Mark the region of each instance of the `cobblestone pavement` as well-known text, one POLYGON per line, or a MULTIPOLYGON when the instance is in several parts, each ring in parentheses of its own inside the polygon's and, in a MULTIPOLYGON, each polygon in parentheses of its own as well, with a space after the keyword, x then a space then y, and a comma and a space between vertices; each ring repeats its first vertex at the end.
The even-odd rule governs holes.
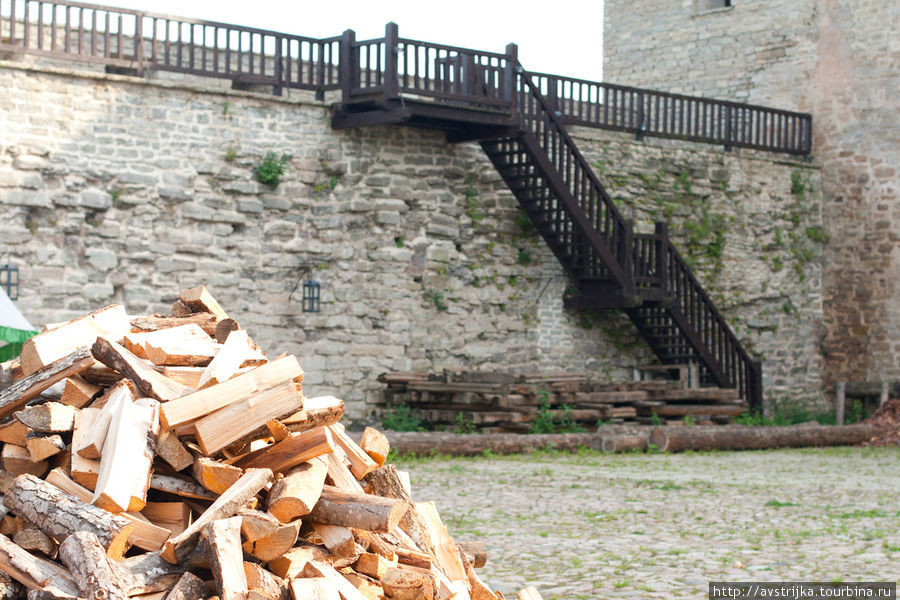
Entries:
POLYGON ((662 455, 541 454, 511 457, 415 459, 401 456, 396 465, 410 471, 415 500, 434 500, 454 537, 459 540, 483 540, 488 546, 488 565, 479 572, 487 583, 511 599, 524 585, 536 585, 546 600, 600 598, 706 598, 708 581, 896 581, 900 572, 900 448, 833 448, 662 455))

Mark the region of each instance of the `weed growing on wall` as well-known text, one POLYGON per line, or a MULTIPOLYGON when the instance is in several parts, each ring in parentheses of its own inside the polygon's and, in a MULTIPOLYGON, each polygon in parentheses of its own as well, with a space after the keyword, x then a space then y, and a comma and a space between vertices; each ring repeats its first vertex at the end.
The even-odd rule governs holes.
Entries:
POLYGON ((258 181, 261 183, 269 185, 276 189, 279 184, 281 177, 284 175, 286 166, 291 158, 290 154, 283 154, 280 156, 274 152, 269 152, 265 156, 254 168, 254 172, 258 181))

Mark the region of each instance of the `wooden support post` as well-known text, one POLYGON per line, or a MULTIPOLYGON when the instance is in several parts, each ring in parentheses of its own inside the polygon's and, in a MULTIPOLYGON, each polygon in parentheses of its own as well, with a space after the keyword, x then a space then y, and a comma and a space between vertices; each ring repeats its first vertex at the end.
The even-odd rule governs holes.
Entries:
POLYGON ((342 102, 346 104, 352 101, 352 97, 351 91, 356 79, 358 73, 357 64, 357 52, 355 31, 348 29, 343 32, 340 43, 339 60, 339 76, 342 93, 342 102))
POLYGON ((655 223, 655 233, 658 239, 657 251, 656 272, 662 297, 666 296, 668 292, 668 258, 669 250, 668 223, 664 221, 659 221, 655 223))
POLYGON ((835 409, 836 419, 836 425, 840 426, 844 424, 845 416, 846 382, 842 381, 836 383, 835 409))
POLYGON ((886 381, 882 381, 881 384, 879 399, 879 407, 883 406, 887 402, 889 398, 889 383, 886 381))
POLYGON ((398 50, 398 27, 396 23, 390 22, 385 26, 385 36, 384 40, 385 46, 384 54, 385 58, 385 69, 383 83, 385 100, 396 98, 399 94, 399 81, 397 64, 398 50))

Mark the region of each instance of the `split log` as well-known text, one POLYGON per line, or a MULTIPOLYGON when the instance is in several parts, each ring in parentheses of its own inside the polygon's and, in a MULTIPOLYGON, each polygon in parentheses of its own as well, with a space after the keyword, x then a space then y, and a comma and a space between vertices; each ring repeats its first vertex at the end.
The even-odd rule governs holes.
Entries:
POLYGON ((396 432, 388 431, 384 433, 397 453, 427 454, 445 454, 455 456, 474 456, 489 452, 496 454, 520 454, 543 449, 553 449, 563 451, 576 451, 580 448, 590 448, 596 434, 590 433, 548 434, 520 435, 516 434, 463 434, 428 432, 396 432))
MULTIPOLYGON (((123 380, 109 388, 104 395, 106 401, 101 408, 92 408, 82 409, 81 413, 88 411, 99 410, 88 428, 78 433, 79 443, 73 449, 79 456, 89 459, 99 459, 102 454, 103 446, 107 438, 111 421, 114 415, 118 413, 123 402, 132 403, 136 398, 133 385, 129 380, 123 380)), ((83 428, 83 423, 79 423, 83 428)))
POLYGON ((275 482, 269 492, 267 510, 283 523, 287 523, 299 517, 309 514, 319 499, 324 485, 327 469, 325 463, 316 459, 303 463, 289 471, 283 478, 275 482))
POLYGON ((517 592, 517 600, 543 600, 537 589, 533 586, 529 586, 517 592))
POLYGON ((268 468, 275 472, 283 472, 311 459, 334 451, 334 442, 330 429, 323 427, 300 433, 294 433, 287 439, 242 457, 232 464, 241 468, 268 468))
POLYGON ((231 332, 241 329, 239 323, 234 319, 229 317, 218 321, 217 323, 214 338, 220 343, 225 343, 231 332))
POLYGON ((183 385, 169 379, 157 372, 149 362, 139 358, 119 344, 99 336, 91 348, 94 357, 101 362, 132 380, 141 394, 166 402, 170 401, 193 392, 192 388, 183 385))
POLYGON ((99 460, 85 458, 78 453, 77 448, 94 443, 87 440, 88 432, 92 430, 93 425, 100 417, 102 409, 82 408, 75 419, 74 429, 71 442, 70 471, 72 479, 79 484, 93 490, 96 485, 100 467, 99 460))
POLYGON ((649 443, 660 451, 677 452, 685 450, 726 450, 763 449, 785 447, 812 447, 821 446, 852 445, 868 441, 877 434, 874 426, 862 424, 839 426, 803 425, 779 427, 733 427, 725 426, 703 427, 654 428, 650 434, 649 443))
POLYGON ((217 495, 221 495, 242 476, 243 472, 240 468, 217 461, 207 457, 198 457, 193 464, 193 474, 198 483, 208 490, 217 495))
POLYGON ((366 427, 363 433, 360 443, 360 448, 366 452, 379 467, 384 465, 390 449, 390 445, 385 435, 381 432, 371 427, 366 427))
POLYGON ((167 403, 163 406, 162 415, 164 425, 168 428, 175 429, 183 425, 191 423, 231 404, 251 397, 260 390, 269 388, 281 382, 302 378, 303 372, 295 356, 291 355, 265 364, 210 388, 195 391, 179 399, 167 403))
POLYGON ((368 473, 377 469, 379 465, 346 434, 342 425, 336 424, 328 427, 334 437, 335 443, 346 453, 350 463, 349 467, 351 471, 357 479, 361 479, 368 473))
POLYGON ((409 570, 391 567, 380 580, 386 597, 395 600, 434 600, 435 594, 433 581, 425 574, 409 570))
POLYGON ((18 515, 33 523, 46 533, 57 539, 62 539, 74 532, 82 530, 94 533, 98 538, 105 549, 108 556, 114 560, 119 560, 125 552, 128 536, 135 526, 129 520, 89 504, 82 502, 51 484, 30 475, 19 475, 3 498, 3 504, 18 515))
POLYGON ((282 555, 295 545, 298 538, 301 524, 299 519, 291 523, 280 526, 274 533, 268 536, 243 544, 243 550, 251 556, 263 562, 268 562, 277 558, 282 555))
POLYGON ((33 433, 28 435, 26 442, 26 447, 29 453, 31 461, 37 463, 65 451, 67 446, 62 437, 58 434, 43 434, 33 433))
POLYGON ((268 469, 249 469, 244 475, 212 504, 191 526, 179 535, 169 539, 166 543, 161 555, 166 560, 173 563, 178 562, 190 553, 196 545, 202 528, 215 520, 230 517, 235 514, 246 502, 252 498, 273 479, 272 471, 268 469))
POLYGON ((0 418, 4 418, 25 406, 28 401, 38 397, 40 393, 68 377, 82 372, 94 364, 94 359, 89 348, 79 348, 73 352, 58 359, 46 366, 9 386, 0 393, 0 418))
POLYGON ((87 531, 77 531, 63 541, 59 549, 61 561, 68 569, 81 591, 81 596, 89 599, 128 600, 128 582, 122 571, 105 555, 104 549, 96 535, 87 531))
POLYGON ((407 510, 399 522, 399 527, 408 534, 419 549, 428 552, 433 552, 433 544, 428 533, 428 527, 417 511, 412 509, 414 504, 411 496, 402 484, 399 473, 394 465, 386 465, 366 475, 365 481, 371 485, 375 493, 379 496, 397 499, 405 503, 407 510))
POLYGON ((13 444, 19 446, 25 447, 28 433, 30 433, 30 429, 13 416, 0 424, 0 442, 13 444))
MULTIPOLYGON (((334 452, 325 454, 315 459, 326 463, 327 469, 327 477, 326 482, 344 491, 350 492, 365 493, 366 491, 360 481, 355 478, 345 463, 346 455, 341 448, 336 448, 334 452)), ((378 494, 383 496, 386 494, 378 494)))
POLYGON ((301 579, 292 579, 290 583, 290 588, 294 600, 342 600, 337 585, 329 579, 324 577, 310 577, 301 579))
POLYGON ((415 508, 425 524, 434 549, 434 556, 439 566, 451 581, 467 581, 464 568, 460 560, 457 548, 440 517, 436 507, 433 502, 421 502, 415 504, 415 508))
POLYGON ((155 440, 158 429, 158 402, 143 397, 133 404, 127 398, 120 402, 118 412, 112 416, 100 464, 100 470, 92 503, 113 512, 138 511, 145 505, 154 452, 155 440))
POLYGON ((23 600, 26 596, 26 591, 24 587, 4 572, 0 570, 0 600, 23 600))
POLYGON ((140 358, 149 358, 147 351, 148 346, 181 345, 197 342, 214 343, 211 337, 199 326, 193 323, 170 328, 153 331, 133 332, 125 335, 122 341, 123 346, 140 358))
POLYGON ((175 434, 169 430, 161 430, 158 437, 157 446, 157 455, 164 460, 176 471, 180 471, 194 464, 194 458, 181 442, 175 434))
POLYGON ((297 432, 306 431, 318 427, 323 427, 337 423, 344 416, 345 406, 341 399, 331 396, 308 398, 303 399, 304 408, 300 411, 280 420, 290 431, 297 432))
MULTIPOLYGON (((121 516, 132 522, 134 526, 127 539, 128 543, 144 550, 153 551, 159 550, 171 534, 170 530, 156 525, 148 521, 139 513, 121 513, 121 516)), ((59 469, 53 469, 48 474, 45 481, 53 485, 82 502, 89 503, 92 496, 92 492, 70 479, 59 469)))
POLYGON ((80 590, 68 571, 54 562, 34 556, 16 545, 5 536, 0 534, 0 570, 29 590, 45 590, 60 597, 78 598, 80 590))
POLYGON ((465 554, 467 558, 474 568, 480 568, 484 567, 487 561, 487 550, 484 542, 476 541, 474 542, 458 542, 457 545, 465 554))
POLYGON ((397 563, 396 556, 394 560, 389 560, 377 554, 371 553, 362 553, 353 567, 357 572, 379 579, 384 575, 389 568, 396 567, 397 563))
POLYGON ((174 343, 161 343, 145 342, 143 346, 145 350, 147 359, 157 366, 192 366, 207 367, 221 349, 221 345, 207 338, 207 341, 201 341, 174 343))
POLYGON ((168 378, 179 383, 187 386, 195 390, 199 388, 199 380, 202 375, 205 368, 201 367, 164 366, 161 373, 168 378))
POLYGON ((190 289, 182 290, 179 294, 179 301, 185 306, 195 313, 204 312, 212 314, 219 320, 223 320, 229 318, 227 314, 221 306, 204 286, 200 285, 190 289))
POLYGON ((88 404, 101 389, 99 386, 87 382, 81 376, 75 375, 66 379, 66 384, 62 395, 60 399, 60 403, 76 407, 81 408, 88 404))
MULTIPOLYGON (((227 406, 198 420, 195 425, 197 440, 203 453, 208 456, 249 435, 268 421, 291 413, 302 407, 302 399, 292 381, 288 380, 267 389, 258 391, 250 397, 231 403, 227 406)), ((221 385, 210 389, 218 389, 221 385)))
POLYGON ((47 331, 29 339, 23 344, 20 356, 23 372, 28 375, 38 372, 52 363, 85 347, 90 346, 99 335, 109 336, 113 339, 119 339, 131 330, 125 308, 120 305, 111 305, 47 331))
POLYGON ((309 523, 321 540, 323 545, 333 554, 346 557, 353 557, 353 561, 360 553, 353 531, 349 527, 313 522, 309 523))
POLYGON ((291 595, 287 582, 258 565, 244 561, 243 565, 244 573, 247 582, 247 586, 253 600, 289 600, 291 595))
POLYGON ((156 331, 180 326, 190 324, 195 324, 200 327, 210 336, 215 336, 217 322, 217 318, 213 315, 208 313, 197 313, 182 317, 176 317, 161 315, 155 315, 133 318, 131 321, 132 328, 139 331, 156 331))
POLYGON ((274 534, 282 527, 282 523, 272 515, 266 512, 244 507, 236 514, 241 520, 241 524, 240 528, 243 542, 253 542, 265 538, 274 534))
POLYGON ((320 561, 311 561, 305 567, 303 573, 303 577, 324 577, 335 585, 344 600, 367 600, 365 596, 360 592, 336 570, 332 566, 320 561))
POLYGON ((174 587, 186 571, 193 556, 189 557, 184 564, 178 564, 174 565, 162 559, 159 552, 151 552, 128 558, 117 563, 119 567, 129 574, 129 593, 134 596, 140 594, 144 594, 168 590, 174 587))
POLYGON ((376 532, 389 532, 396 526, 407 509, 407 505, 399 500, 366 494, 344 492, 332 486, 324 486, 320 498, 308 516, 314 522, 351 527, 376 532))
POLYGON ((460 547, 459 551, 460 555, 460 559, 464 567, 468 582, 468 587, 470 591, 470 596, 471 600, 495 600, 498 598, 479 577, 467 557, 465 552, 460 547))
POLYGON ((58 548, 56 541, 51 538, 39 529, 31 527, 21 530, 13 536, 13 542, 24 549, 35 552, 39 552, 50 559, 56 559, 58 548))
MULTIPOLYGON (((153 525, 168 530, 171 535, 178 535, 190 526, 192 514, 189 506, 183 502, 147 502, 141 512, 153 525)), ((164 538, 157 549, 162 547, 165 540, 164 538)))
POLYGON ((37 477, 43 476, 49 469, 49 465, 47 461, 33 462, 30 453, 26 448, 10 444, 4 444, 2 451, 0 451, 0 460, 5 471, 13 475, 31 474, 37 477))
POLYGON ((200 578, 189 572, 185 572, 181 577, 173 588, 166 595, 165 600, 201 600, 208 597, 205 583, 200 578))
POLYGON ((241 519, 237 517, 217 519, 203 527, 201 534, 205 542, 206 553, 215 582, 220 600, 246 600, 248 593, 247 580, 244 571, 240 537, 241 519))
POLYGON ((331 555, 318 545, 308 544, 301 544, 290 549, 282 555, 268 562, 267 565, 270 571, 282 579, 290 580, 300 576, 303 569, 307 563, 313 560, 326 560, 331 555))
POLYGON ((278 442, 283 440, 290 436, 290 430, 279 421, 280 420, 272 419, 266 422, 266 427, 274 441, 278 442))
POLYGON ((646 436, 638 435, 619 435, 615 436, 606 436, 601 439, 601 451, 609 453, 617 453, 628 452, 636 450, 646 450, 648 446, 648 441, 646 436))
POLYGON ((211 501, 216 499, 215 495, 210 492, 195 482, 184 478, 153 473, 150 479, 150 488, 186 498, 211 501))
POLYGON ((55 402, 47 402, 42 404, 31 406, 14 413, 15 418, 34 431, 46 433, 60 433, 72 431, 76 411, 75 407, 55 402))
POLYGON ((232 332, 203 372, 198 383, 198 388, 204 388, 224 382, 231 378, 245 362, 249 358, 253 358, 257 364, 264 358, 258 350, 254 351, 253 345, 245 331, 240 330, 232 332))

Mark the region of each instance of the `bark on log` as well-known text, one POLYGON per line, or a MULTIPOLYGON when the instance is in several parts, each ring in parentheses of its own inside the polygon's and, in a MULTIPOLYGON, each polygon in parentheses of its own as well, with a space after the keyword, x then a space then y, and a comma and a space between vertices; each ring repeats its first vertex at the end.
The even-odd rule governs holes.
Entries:
POLYGON ((289 431, 296 432, 306 431, 318 427, 332 425, 340 421, 345 411, 345 406, 341 399, 331 396, 304 399, 304 408, 296 413, 279 420, 286 426, 289 431))
POLYGON ((408 504, 399 500, 366 494, 350 493, 342 491, 332 486, 324 486, 319 500, 309 515, 309 519, 315 522, 342 526, 376 532, 389 532, 395 527, 408 508, 408 504))
POLYGON ((484 567, 487 561, 487 550, 484 542, 476 541, 472 542, 458 542, 457 545, 466 555, 467 560, 471 563, 474 568, 480 568, 484 567))
POLYGON ((167 378, 154 370, 150 364, 136 356, 122 346, 99 336, 91 349, 94 357, 101 362, 132 380, 142 394, 164 402, 170 401, 195 391, 191 388, 167 378))
POLYGON ((122 569, 127 570, 130 575, 130 583, 129 594, 133 596, 171 589, 179 580, 188 568, 190 560, 174 565, 162 559, 159 552, 151 552, 122 560, 118 564, 122 569))
POLYGON ((78 530, 90 531, 96 535, 105 549, 108 556, 114 560, 120 560, 126 548, 127 539, 134 527, 133 523, 127 519, 81 501, 50 484, 31 475, 19 475, 3 498, 3 504, 12 511, 34 524, 49 535, 57 539, 63 539, 78 530))
POLYGON ((601 451, 609 453, 616 453, 629 452, 635 450, 643 450, 647 449, 648 443, 646 436, 636 435, 624 435, 620 436, 611 436, 603 437, 601 441, 601 451))
POLYGON ((30 590, 46 590, 61 596, 77 597, 80 590, 67 570, 53 562, 33 556, 25 550, 20 548, 5 536, 0 535, 0 569, 12 578, 30 590))
POLYGON ((248 590, 256 594, 256 598, 264 598, 267 600, 289 600, 291 595, 287 582, 281 578, 273 574, 255 563, 243 562, 244 573, 247 581, 248 590))
POLYGON ((0 600, 24 600, 26 596, 26 589, 4 572, 0 571, 0 600))
POLYGON ((189 324, 195 324, 202 328, 208 335, 215 336, 217 323, 217 317, 209 313, 204 312, 192 314, 184 317, 175 317, 160 315, 154 315, 134 318, 131 321, 132 328, 140 331, 156 331, 189 324))
POLYGON ((275 482, 268 495, 268 511, 283 523, 287 523, 310 512, 318 501, 324 485, 327 469, 322 461, 316 459, 301 464, 290 471, 281 479, 275 482))
POLYGON ((205 584, 200 578, 189 572, 185 572, 166 596, 164 600, 201 600, 208 597, 205 584))
POLYGON ((785 447, 808 447, 858 444, 869 440, 877 434, 874 426, 861 424, 841 426, 803 425, 777 427, 732 427, 726 426, 653 428, 648 441, 660 451, 677 452, 687 450, 726 450, 763 449, 785 447))
POLYGON ((128 600, 128 582, 121 569, 109 560, 97 536, 87 531, 78 531, 67 537, 61 544, 59 550, 61 562, 68 568, 81 591, 82 597, 90 599, 121 600, 128 600))
POLYGON ((433 552, 433 546, 427 528, 416 510, 408 510, 413 507, 413 499, 402 484, 397 470, 394 465, 386 465, 366 475, 364 480, 371 485, 376 495, 401 500, 406 504, 407 510, 399 522, 399 526, 413 540, 420 550, 431 553, 433 552))
POLYGON ((81 348, 55 361, 36 372, 12 384, 0 393, 0 418, 10 415, 21 408, 30 400, 35 398, 46 389, 70 376, 80 373, 94 364, 94 359, 89 348, 81 348))
POLYGON ((397 568, 391 568, 382 576, 381 581, 386 597, 396 600, 432 600, 435 594, 433 581, 427 575, 409 570, 397 568))
POLYGON ((596 434, 588 433, 519 435, 521 434, 461 434, 430 432, 399 432, 387 431, 385 433, 392 447, 399 453, 430 454, 434 453, 458 456, 470 456, 482 454, 486 451, 496 454, 515 454, 550 448, 563 451, 577 451, 579 447, 590 447, 599 443, 596 434))

